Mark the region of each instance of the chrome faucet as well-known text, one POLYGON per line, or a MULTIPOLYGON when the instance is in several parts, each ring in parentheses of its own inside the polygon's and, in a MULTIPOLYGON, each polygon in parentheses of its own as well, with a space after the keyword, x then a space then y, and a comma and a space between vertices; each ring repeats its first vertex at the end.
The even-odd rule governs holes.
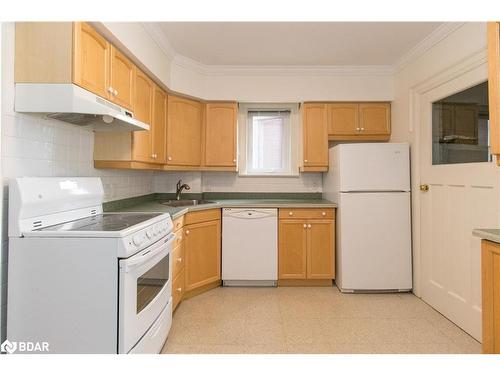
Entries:
POLYGON ((180 180, 177 182, 176 189, 176 200, 180 200, 180 198, 181 194, 184 189, 186 190, 190 190, 190 186, 186 184, 181 184, 182 182, 182 180, 180 180))

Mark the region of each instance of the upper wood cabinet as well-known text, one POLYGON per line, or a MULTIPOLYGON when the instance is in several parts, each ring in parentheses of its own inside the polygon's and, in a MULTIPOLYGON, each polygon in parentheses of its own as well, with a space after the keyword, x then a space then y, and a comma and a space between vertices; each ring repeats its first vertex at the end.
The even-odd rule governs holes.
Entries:
POLYGON ((328 135, 352 135, 356 134, 359 127, 359 105, 356 103, 332 103, 328 105, 328 135))
POLYGON ((328 168, 328 140, 327 117, 327 108, 325 103, 305 103, 302 107, 303 150, 302 171, 326 171, 328 168))
POLYGON ((154 87, 153 103, 152 138, 152 157, 155 163, 159 163, 163 164, 166 163, 166 138, 167 116, 167 96, 166 92, 156 85, 154 87))
POLYGON ((371 103, 328 103, 328 139, 333 140, 340 141, 344 140, 348 141, 353 140, 389 140, 391 131, 390 122, 390 103, 380 102, 375 102, 371 103))
MULTIPOLYGON (((489 106, 490 141, 491 147, 491 152, 496 155, 500 155, 500 22, 489 22, 487 28, 488 50, 488 62, 489 72, 488 76, 489 106)), ((497 157, 497 164, 500 165, 500 157, 497 157)))
POLYGON ((109 89, 111 100, 122 107, 133 110, 134 108, 134 99, 135 69, 135 65, 118 50, 113 46, 111 46, 111 52, 110 85, 109 89))
POLYGON ((167 94, 159 87, 143 72, 138 69, 134 75, 135 79, 134 85, 135 91, 135 115, 141 121, 150 124, 150 131, 124 132, 100 132, 94 134, 94 158, 96 167, 119 168, 142 169, 162 169, 166 159, 166 140, 167 94))
POLYGON ((359 129, 360 135, 390 135, 391 128, 390 127, 390 103, 359 103, 359 129))
POLYGON ((134 110, 134 64, 102 36, 89 24, 84 22, 64 23, 54 22, 17 22, 16 27, 15 83, 73 83, 95 94, 129 110, 134 110))
POLYGON ((237 103, 206 103, 205 108, 204 147, 204 165, 208 167, 236 167, 237 157, 237 103))
POLYGON ((137 68, 135 76, 135 95, 136 99, 135 104, 135 112, 136 118, 145 123, 150 124, 150 131, 139 131, 133 132, 133 144, 132 159, 135 160, 147 162, 154 161, 152 150, 152 138, 154 125, 152 120, 153 116, 153 103, 154 83, 150 80, 148 76, 138 69, 137 68))
POLYGON ((74 56, 73 77, 73 82, 78 85, 100 96, 110 99, 112 95, 110 91, 110 67, 111 45, 108 41, 94 30, 91 26, 84 22, 76 22, 74 26, 73 34, 74 38, 73 52, 74 56))
POLYGON ((201 166, 201 141, 202 119, 202 104, 196 101, 183 98, 176 96, 168 95, 167 136, 167 165, 182 166, 201 166))

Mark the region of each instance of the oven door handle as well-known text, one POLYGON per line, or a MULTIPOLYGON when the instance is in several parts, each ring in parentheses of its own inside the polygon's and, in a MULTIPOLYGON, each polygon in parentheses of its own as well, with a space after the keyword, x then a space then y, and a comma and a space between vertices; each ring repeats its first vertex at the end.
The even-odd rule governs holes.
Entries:
POLYGON ((126 272, 126 273, 140 265, 147 263, 148 261, 152 259, 167 248, 171 247, 176 237, 174 233, 170 233, 165 239, 160 240, 160 244, 155 248, 151 250, 144 251, 129 258, 121 261, 120 267, 122 271, 126 272))

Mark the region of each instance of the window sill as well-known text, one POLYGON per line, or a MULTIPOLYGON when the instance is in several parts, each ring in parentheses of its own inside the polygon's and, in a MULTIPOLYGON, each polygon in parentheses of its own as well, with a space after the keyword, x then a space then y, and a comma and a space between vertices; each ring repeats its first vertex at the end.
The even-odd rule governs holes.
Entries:
POLYGON ((253 174, 245 173, 242 173, 238 174, 238 177, 270 177, 297 178, 299 177, 299 173, 293 174, 279 174, 269 173, 267 174, 263 173, 253 174))

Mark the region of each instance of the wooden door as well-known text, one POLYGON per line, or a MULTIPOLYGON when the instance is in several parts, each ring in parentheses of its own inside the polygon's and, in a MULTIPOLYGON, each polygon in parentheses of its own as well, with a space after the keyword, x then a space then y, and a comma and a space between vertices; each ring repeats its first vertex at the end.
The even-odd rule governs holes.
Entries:
POLYGON ((154 125, 152 119, 152 108, 154 83, 141 71, 137 68, 135 78, 135 117, 139 120, 149 125, 151 130, 147 131, 139 131, 133 132, 133 147, 132 154, 134 160, 148 162, 154 161, 151 148, 152 134, 154 125))
POLYGON ((205 113, 206 118, 205 125, 205 155, 205 166, 236 166, 236 146, 237 142, 236 138, 237 130, 237 103, 207 103, 205 113))
POLYGON ((390 134, 390 103, 359 103, 359 120, 360 134, 365 135, 383 135, 390 134))
POLYGON ((359 119, 358 115, 359 111, 359 105, 356 103, 333 103, 328 105, 328 136, 349 135, 357 135, 359 132, 359 119))
POLYGON ((331 220, 311 220, 307 222, 307 279, 334 279, 334 222, 331 220))
POLYGON ((326 104, 322 103, 305 103, 303 107, 303 163, 304 167, 328 167, 328 141, 327 118, 326 104))
POLYGON ((110 90, 110 100, 123 107, 132 111, 133 110, 134 98, 135 68, 134 64, 118 50, 113 45, 111 47, 110 90))
POLYGON ((186 292, 219 280, 221 277, 221 224, 220 219, 196 224, 191 224, 185 227, 184 233, 185 235, 184 249, 186 262, 185 265, 185 284, 186 292))
POLYGON ((167 165, 190 166, 201 166, 201 103, 191 100, 168 95, 167 126, 167 165))
POLYGON ((482 260, 482 324, 483 340, 482 345, 483 349, 483 353, 494 354, 500 354, 500 245, 489 241, 482 241, 482 248, 481 252, 482 260))
POLYGON ((305 221, 301 220, 279 220, 279 246, 278 263, 279 279, 306 279, 307 275, 307 225, 305 221))
MULTIPOLYGON (((500 22, 488 22, 487 30, 488 50, 488 89, 490 132, 490 137, 491 149, 493 154, 500 154, 500 22)), ((497 157, 497 164, 500 164, 500 157, 497 157)))
POLYGON ((109 42, 99 34, 88 24, 84 22, 75 22, 73 36, 73 82, 77 85, 98 95, 104 98, 110 98, 108 90, 110 86, 109 78, 110 60, 110 54, 111 46, 109 42))
POLYGON ((159 87, 155 85, 153 99, 153 118, 152 141, 152 155, 154 162, 163 164, 166 163, 166 141, 167 107, 167 94, 159 87))

